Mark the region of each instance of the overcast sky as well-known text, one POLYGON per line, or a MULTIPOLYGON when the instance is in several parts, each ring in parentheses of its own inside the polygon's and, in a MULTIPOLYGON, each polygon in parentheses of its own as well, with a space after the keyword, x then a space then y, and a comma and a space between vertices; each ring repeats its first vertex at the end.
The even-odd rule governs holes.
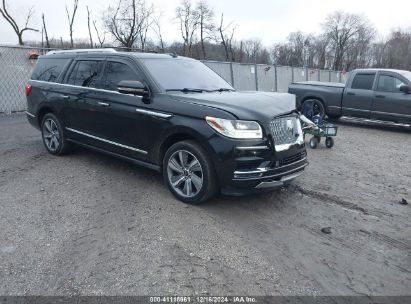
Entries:
MULTIPOLYGON (((274 43, 284 41, 289 33, 298 30, 308 33, 315 33, 320 30, 320 26, 327 14, 337 10, 343 10, 354 13, 364 14, 382 35, 386 35, 394 28, 411 28, 411 0, 382 1, 374 0, 312 0, 308 1, 294 0, 207 0, 214 9, 218 17, 224 11, 225 20, 235 22, 238 26, 236 32, 236 39, 260 38, 266 46, 270 46, 274 43)), ((32 26, 41 29, 41 13, 45 13, 49 37, 69 39, 67 16, 65 12, 65 3, 71 8, 73 0, 7 0, 11 13, 18 16, 20 24, 24 21, 22 14, 27 11, 28 3, 34 6, 35 11, 32 26)), ((116 3, 116 0, 79 0, 79 8, 75 23, 74 34, 75 38, 88 38, 86 4, 92 9, 93 18, 99 19, 102 11, 110 5, 116 3)), ((154 3, 155 7, 164 12, 163 25, 164 39, 169 42, 180 39, 177 25, 174 19, 174 11, 180 0, 147 0, 148 3, 154 3)), ((0 44, 16 44, 17 40, 9 25, 0 15, 0 44)), ((24 36, 25 40, 41 39, 41 35, 37 33, 28 33, 24 36)))

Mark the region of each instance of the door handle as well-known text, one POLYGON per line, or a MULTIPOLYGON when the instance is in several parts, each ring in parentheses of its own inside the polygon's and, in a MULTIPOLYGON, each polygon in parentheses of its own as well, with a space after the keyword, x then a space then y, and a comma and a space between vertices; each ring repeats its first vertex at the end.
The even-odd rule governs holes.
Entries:
POLYGON ((61 95, 61 98, 66 99, 70 99, 70 96, 68 95, 61 95))
POLYGON ((379 98, 385 98, 385 96, 383 95, 377 95, 374 97, 379 98))
POLYGON ((111 105, 108 103, 102 102, 98 102, 98 105, 102 107, 108 107, 111 105))
POLYGON ((347 96, 348 95, 354 96, 356 94, 352 92, 347 92, 347 96))

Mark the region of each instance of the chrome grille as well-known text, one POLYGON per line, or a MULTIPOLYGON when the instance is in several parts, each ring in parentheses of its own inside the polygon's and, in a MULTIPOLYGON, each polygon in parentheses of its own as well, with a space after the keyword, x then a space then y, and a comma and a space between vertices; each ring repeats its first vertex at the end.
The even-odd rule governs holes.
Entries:
POLYGON ((279 117, 281 118, 276 118, 271 121, 270 126, 275 146, 279 145, 294 144, 299 138, 301 131, 301 126, 299 120, 295 117, 279 117))

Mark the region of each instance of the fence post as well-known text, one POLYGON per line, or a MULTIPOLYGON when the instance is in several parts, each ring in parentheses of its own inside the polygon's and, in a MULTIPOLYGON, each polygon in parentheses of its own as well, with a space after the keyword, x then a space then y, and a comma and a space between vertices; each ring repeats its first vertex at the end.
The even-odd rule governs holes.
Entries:
POLYGON ((274 69, 275 85, 275 92, 278 92, 278 86, 277 71, 277 66, 278 65, 274 64, 274 69))
POLYGON ((291 72, 292 76, 291 74, 292 78, 291 76, 291 82, 294 82, 294 68, 292 65, 291 70, 291 72))
POLYGON ((341 84, 342 80, 342 72, 341 71, 337 72, 339 73, 339 81, 341 84))
POLYGON ((331 70, 329 70, 329 82, 331 82, 331 70))
POLYGON ((260 90, 258 88, 258 80, 257 69, 257 65, 255 62, 254 65, 255 79, 255 83, 256 91, 260 90))
POLYGON ((308 66, 305 66, 305 78, 307 82, 309 80, 308 71, 308 66))
POLYGON ((319 68, 317 71, 318 76, 317 74, 317 79, 320 83, 321 79, 321 77, 320 79, 321 75, 320 77, 321 71, 319 68))
POLYGON ((230 61, 230 68, 231 84, 234 88, 235 86, 234 79, 234 75, 232 61, 230 61))

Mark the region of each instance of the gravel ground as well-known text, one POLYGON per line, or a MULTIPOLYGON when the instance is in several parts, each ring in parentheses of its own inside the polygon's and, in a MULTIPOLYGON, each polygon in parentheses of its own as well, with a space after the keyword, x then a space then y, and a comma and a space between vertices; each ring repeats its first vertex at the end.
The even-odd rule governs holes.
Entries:
POLYGON ((223 295, 410 295, 411 277, 411 131, 398 128, 384 128, 341 122, 335 147, 330 150, 321 145, 320 149, 308 151, 310 164, 305 173, 287 189, 260 195, 241 197, 220 196, 200 206, 188 206, 174 199, 163 184, 159 174, 104 155, 81 149, 67 156, 55 157, 48 154, 43 147, 39 132, 27 123, 24 115, 0 116, 0 295, 139 295, 170 294, 189 295, 200 294, 223 295), (321 232, 323 227, 331 227, 331 235, 321 232), (408 205, 399 204, 402 198, 408 200, 408 205))

